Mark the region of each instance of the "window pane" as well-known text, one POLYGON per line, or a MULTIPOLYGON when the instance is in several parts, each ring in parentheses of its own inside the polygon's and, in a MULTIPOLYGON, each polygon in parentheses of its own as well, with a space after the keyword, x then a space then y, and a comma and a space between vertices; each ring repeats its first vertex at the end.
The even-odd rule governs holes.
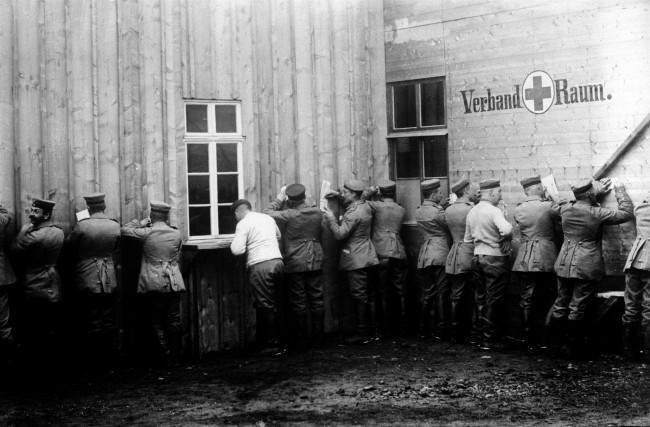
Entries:
POLYGON ((210 199, 209 176, 205 175, 200 175, 198 176, 188 176, 188 200, 189 204, 210 204, 210 199))
POLYGON ((238 175, 218 175, 217 182, 218 191, 217 195, 219 203, 228 203, 233 202, 238 199, 238 175))
POLYGON ((417 126, 416 113, 415 84, 411 84, 409 85, 398 85, 393 87, 394 99, 394 120, 395 128, 404 128, 415 127, 417 126))
POLYGON ((219 234, 234 234, 236 226, 236 220, 234 214, 229 206, 218 206, 218 212, 219 234))
POLYGON ((187 144, 187 154, 188 172, 209 172, 208 144, 187 144))
POLYGON ((440 177, 447 176, 448 172, 447 167, 448 162, 447 143, 447 136, 439 136, 435 137, 423 138, 424 158, 424 163, 425 177, 440 177))
POLYGON ((235 105, 215 105, 216 133, 233 133, 237 132, 236 107, 235 105))
POLYGON ((396 142, 395 153, 396 151, 396 172, 397 178, 413 178, 420 177, 419 162, 418 154, 419 156, 418 142, 417 138, 399 138, 396 142))
POLYGON ((216 144, 217 168, 217 172, 237 172, 237 144, 216 144))
POLYGON ((186 105, 186 120, 187 132, 204 132, 204 133, 208 131, 207 114, 207 105, 186 105))
POLYGON ((210 213, 211 207, 189 207, 189 223, 190 235, 192 236, 211 235, 210 213))
POLYGON ((421 108, 422 126, 444 125, 445 121, 444 108, 444 85, 443 81, 435 81, 437 82, 421 83, 421 108))

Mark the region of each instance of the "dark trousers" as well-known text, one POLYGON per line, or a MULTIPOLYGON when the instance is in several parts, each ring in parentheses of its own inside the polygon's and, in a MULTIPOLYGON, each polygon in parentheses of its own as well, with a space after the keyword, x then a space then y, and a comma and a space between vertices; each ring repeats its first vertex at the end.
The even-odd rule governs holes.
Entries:
POLYGON ((281 297, 283 293, 282 287, 284 278, 284 265, 281 259, 273 259, 258 263, 248 267, 248 279, 253 291, 254 299, 254 305, 256 309, 256 338, 260 347, 273 347, 277 346, 280 340, 281 319, 282 317, 281 306, 281 297))
POLYGON ((145 298, 147 303, 149 317, 160 356, 165 363, 172 362, 180 356, 181 325, 180 306, 180 292, 150 292, 145 294, 145 298))
POLYGON ((447 273, 447 280, 449 281, 451 292, 451 324, 452 336, 458 341, 463 341, 469 330, 473 316, 473 311, 475 306, 473 293, 475 286, 475 274, 471 272, 451 275, 447 273))
POLYGON ((18 311, 17 338, 23 346, 27 359, 24 361, 35 368, 52 369, 52 363, 57 363, 62 354, 60 331, 61 314, 60 309, 60 303, 55 303, 48 300, 22 297, 18 311), (46 357, 47 366, 39 364, 39 360, 43 361, 46 357))
POLYGON ((432 308, 436 307, 435 313, 436 313, 437 326, 441 333, 445 333, 449 319, 449 311, 447 308, 450 301, 450 286, 445 271, 445 265, 438 266, 429 266, 424 268, 418 269, 417 273, 421 291, 420 296, 420 312, 419 329, 420 335, 428 335, 431 328, 431 312, 432 308))
POLYGON ((376 313, 375 309, 376 291, 377 284, 368 282, 369 274, 367 267, 362 269, 350 270, 346 272, 348 283, 350 293, 354 301, 354 308, 356 319, 356 330, 357 334, 364 337, 372 335, 376 332, 376 313))
POLYGON ((509 270, 507 265, 508 257, 504 256, 478 255, 474 257, 478 281, 477 285, 479 294, 485 293, 485 306, 482 313, 479 308, 479 315, 482 321, 482 330, 484 339, 489 341, 494 340, 501 331, 504 314, 504 300, 506 284, 509 278, 509 270))
POLYGON ((13 340, 13 332, 11 322, 11 317, 9 301, 9 286, 0 286, 0 345, 3 341, 7 342, 13 340))
POLYGON ((82 292, 75 296, 76 316, 75 322, 78 328, 76 335, 79 349, 79 356, 83 356, 85 362, 98 368, 115 363, 118 352, 118 338, 116 308, 116 294, 82 292))
POLYGON ((378 297, 381 310, 381 331, 386 334, 390 332, 390 323, 389 319, 392 302, 396 303, 399 315, 399 328, 401 333, 404 333, 406 328, 406 302, 405 295, 406 277, 408 272, 408 268, 406 260, 393 258, 380 258, 380 262, 375 271, 377 276, 378 284, 378 297))
POLYGON ((594 297, 596 293, 596 281, 580 279, 566 278, 558 277, 558 287, 557 296, 552 308, 551 317, 555 319, 566 319, 574 321, 580 321, 584 318, 587 307, 594 297))
POLYGON ((624 296, 625 306, 625 310, 622 318, 623 324, 642 324, 644 328, 650 326, 650 271, 632 268, 627 271, 625 276, 626 284, 624 296))
POLYGON ((522 316, 524 332, 524 339, 529 343, 540 341, 541 335, 535 326, 540 323, 539 319, 544 317, 553 303, 552 296, 553 274, 545 272, 517 272, 517 277, 521 286, 520 299, 520 306, 522 310, 522 316))
POLYGON ((311 319, 311 333, 317 340, 321 339, 323 332, 324 308, 322 277, 322 270, 317 271, 295 272, 285 274, 285 283, 291 315, 288 326, 294 341, 301 341, 307 338, 309 333, 309 319, 311 319))

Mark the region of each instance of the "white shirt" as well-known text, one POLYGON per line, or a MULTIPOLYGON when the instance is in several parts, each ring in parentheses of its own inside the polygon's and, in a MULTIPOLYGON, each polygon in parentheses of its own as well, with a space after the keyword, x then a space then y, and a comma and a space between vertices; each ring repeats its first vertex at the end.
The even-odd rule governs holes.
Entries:
POLYGON ((251 211, 241 220, 237 224, 234 238, 230 246, 231 252, 235 255, 241 255, 247 252, 247 266, 251 266, 258 263, 274 259, 282 259, 278 241, 281 236, 281 234, 274 219, 268 215, 261 213, 251 211))
POLYGON ((489 202, 482 200, 468 212, 464 242, 474 242, 474 255, 484 255, 505 256, 501 249, 501 242, 506 238, 512 235, 512 225, 505 218, 503 213, 500 209, 489 202))

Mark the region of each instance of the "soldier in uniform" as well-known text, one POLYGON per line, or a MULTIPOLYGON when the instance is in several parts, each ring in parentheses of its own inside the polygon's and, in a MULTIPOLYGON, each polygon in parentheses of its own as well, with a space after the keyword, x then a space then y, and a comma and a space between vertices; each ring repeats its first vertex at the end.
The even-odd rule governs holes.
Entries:
POLYGON ((625 263, 625 311, 623 315, 623 348, 625 356, 630 359, 635 360, 639 358, 642 349, 644 362, 650 363, 650 246, 648 242, 650 238, 650 204, 647 199, 633 209, 636 219, 636 238, 625 263))
POLYGON ((356 329, 357 335, 350 338, 347 342, 354 343, 367 341, 372 336, 371 331, 376 325, 374 297, 374 289, 368 284, 368 268, 374 266, 379 263, 374 245, 371 240, 372 211, 369 205, 360 197, 365 188, 364 182, 354 179, 345 183, 341 193, 345 209, 340 225, 330 209, 324 211, 325 219, 336 240, 343 241, 339 262, 339 268, 346 272, 350 292, 353 298, 357 324, 356 329), (368 316, 373 328, 367 325, 368 316))
POLYGON ((12 245, 12 251, 21 268, 21 273, 20 289, 22 298, 19 319, 19 333, 29 356, 42 356, 50 351, 55 351, 55 341, 59 320, 59 305, 61 298, 61 279, 55 267, 64 242, 64 232, 58 227, 53 224, 51 218, 55 202, 48 200, 34 199, 29 215, 30 223, 23 226, 12 245))
POLYGON ((424 199, 422 205, 417 208, 415 216, 423 241, 418 255, 417 266, 418 275, 421 286, 419 332, 420 337, 427 337, 430 332, 431 312, 434 304, 436 304, 437 324, 439 339, 448 339, 450 316, 450 290, 445 271, 445 267, 450 247, 451 236, 445 218, 445 210, 441 204, 444 198, 440 188, 441 182, 437 178, 421 182, 421 192, 424 199))
POLYGON ((629 254, 624 268, 626 283, 624 296, 625 310, 622 319, 624 335, 624 353, 627 358, 634 360, 638 359, 642 349, 645 363, 650 363, 650 244, 650 203, 646 200, 634 208, 636 220, 636 237, 629 254))
POLYGON ((9 301, 9 289, 16 281, 14 271, 6 253, 4 248, 8 247, 8 240, 9 228, 11 221, 11 217, 7 209, 0 205, 0 360, 14 350, 14 338, 11 323, 11 317, 9 301))
POLYGON ((324 309, 322 277, 323 250, 321 244, 321 236, 323 224, 323 215, 318 207, 307 205, 305 201, 305 187, 297 182, 286 187, 285 191, 281 191, 276 200, 262 212, 275 219, 279 227, 284 228, 284 267, 288 298, 291 312, 294 318, 290 324, 297 328, 297 340, 301 346, 307 338, 309 329, 308 321, 311 316, 311 330, 314 341, 318 344, 322 339, 323 333, 324 309))
POLYGON ((614 209, 598 207, 597 192, 592 181, 572 187, 576 200, 559 206, 564 237, 564 241, 554 266, 558 279, 557 297, 554 303, 549 320, 549 326, 554 336, 566 330, 568 341, 569 358, 578 358, 583 356, 585 333, 584 316, 586 307, 595 295, 597 282, 604 276, 604 261, 602 255, 602 236, 603 226, 623 223, 633 218, 633 205, 623 185, 617 182, 614 187, 618 208, 614 209))
POLYGON ((105 214, 105 194, 98 193, 84 196, 90 216, 78 222, 67 239, 67 245, 75 265, 74 275, 75 311, 79 319, 78 323, 82 330, 81 334, 83 338, 80 342, 86 345, 89 358, 88 362, 96 363, 108 362, 116 349, 117 334, 116 319, 116 293, 118 284, 116 270, 120 232, 120 224, 105 214))
POLYGON ((180 299, 181 292, 185 291, 185 286, 178 263, 181 252, 182 240, 181 232, 168 224, 169 218, 170 205, 162 202, 150 202, 150 217, 140 221, 135 220, 125 225, 121 230, 121 235, 142 240, 142 256, 137 290, 138 294, 142 294, 147 307, 159 352, 163 363, 167 365, 176 363, 180 354, 181 334, 180 299))
MULTIPOLYGON (((445 219, 451 235, 453 243, 446 260, 445 269, 446 276, 451 288, 451 337, 458 342, 465 341, 467 312, 470 307, 464 306, 473 287, 472 287, 474 275, 472 268, 472 260, 474 256, 474 247, 473 242, 464 242, 467 215, 478 200, 478 192, 476 187, 473 188, 467 179, 462 179, 452 185, 451 189, 457 198, 445 211, 445 219)), ((478 302, 482 305, 482 301, 479 296, 478 302)))
POLYGON ((380 182, 377 187, 371 188, 371 194, 379 196, 381 200, 370 200, 366 202, 370 207, 373 213, 372 234, 372 239, 379 261, 377 269, 379 288, 379 301, 381 305, 382 323, 381 328, 383 335, 388 333, 388 319, 389 297, 393 294, 397 295, 399 306, 399 328, 401 336, 406 333, 406 291, 405 287, 408 268, 406 260, 406 254, 400 232, 405 213, 405 209, 395 202, 396 183, 392 181, 380 182))
POLYGON ((514 218, 521 235, 521 243, 512 270, 517 273, 521 286, 521 304, 525 346, 530 351, 536 350, 540 331, 534 331, 534 315, 542 312, 546 313, 552 303, 549 299, 550 284, 553 279, 553 265, 557 257, 557 250, 554 239, 559 219, 559 212, 554 207, 554 202, 544 199, 544 189, 541 184, 541 179, 539 175, 520 180, 527 198, 515 208, 514 218))
POLYGON ((482 347, 488 351, 494 346, 501 324, 504 308, 504 294, 509 272, 508 263, 510 243, 512 235, 512 226, 505 218, 503 213, 497 206, 501 199, 500 180, 489 179, 480 182, 481 198, 480 202, 468 212, 464 241, 469 243, 474 242, 474 263, 477 274, 479 292, 485 292, 486 301, 484 313, 479 313, 482 321, 483 342, 482 347))

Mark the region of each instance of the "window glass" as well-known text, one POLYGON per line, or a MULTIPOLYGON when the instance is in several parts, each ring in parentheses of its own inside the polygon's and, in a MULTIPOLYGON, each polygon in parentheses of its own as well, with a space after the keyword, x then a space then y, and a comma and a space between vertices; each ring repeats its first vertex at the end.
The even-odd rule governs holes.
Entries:
POLYGON ((210 204, 210 198, 209 175, 189 175, 188 178, 188 200, 189 204, 210 204))
POLYGON ((396 164, 396 178, 414 178, 420 176, 419 163, 419 146, 415 138, 400 138, 395 142, 396 164))
POLYGON ((234 234, 236 226, 236 220, 234 214, 229 206, 218 206, 218 219, 220 234, 234 234))
POLYGON ((237 119, 236 110, 237 110, 235 105, 221 105, 217 104, 213 107, 215 108, 215 113, 216 133, 233 133, 237 132, 237 119))
POLYGON ((406 85, 398 85, 393 87, 394 107, 394 128, 410 128, 417 127, 415 85, 413 84, 406 85))
POLYGON ((206 105, 186 105, 186 120, 187 132, 194 132, 207 133, 208 131, 207 108, 209 107, 206 105))
POLYGON ((189 227, 190 235, 194 236, 209 235, 211 234, 211 209, 208 205, 208 207, 189 207, 189 227))
POLYGON ((437 136, 435 137, 428 137, 423 139, 424 174, 425 177, 443 177, 448 175, 448 164, 447 141, 446 136, 437 136))
POLYGON ((219 203, 229 203, 233 202, 238 199, 238 175, 218 175, 217 182, 217 194, 219 203))
POLYGON ((443 125, 445 124, 444 103, 444 82, 441 80, 425 83, 421 83, 421 110, 422 126, 428 126, 443 125))
POLYGON ((187 144, 187 151, 188 173, 194 173, 201 172, 205 173, 209 172, 209 167, 208 144, 187 144))
POLYGON ((221 143, 216 145, 217 168, 217 172, 237 172, 237 144, 223 144, 221 143))

